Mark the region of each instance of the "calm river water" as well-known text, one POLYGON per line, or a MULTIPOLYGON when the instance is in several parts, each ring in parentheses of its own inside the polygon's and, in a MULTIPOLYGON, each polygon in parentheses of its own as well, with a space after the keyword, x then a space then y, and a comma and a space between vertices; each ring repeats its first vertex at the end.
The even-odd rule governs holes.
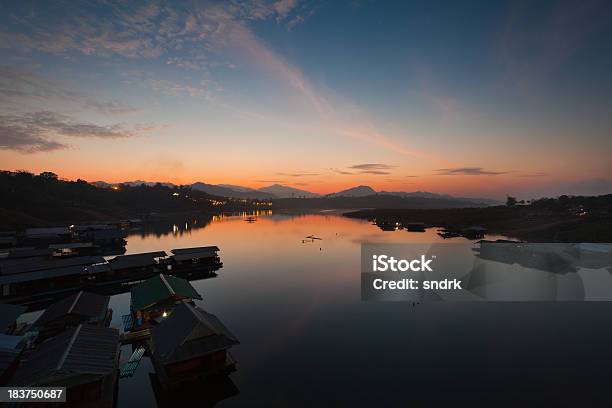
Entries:
MULTIPOLYGON (((219 317, 242 343, 231 351, 237 362, 237 371, 230 375, 234 395, 219 402, 219 406, 429 406, 442 402, 475 404, 486 399, 493 407, 519 401, 525 404, 557 405, 590 403, 605 396, 612 368, 612 305, 608 303, 450 303, 437 302, 420 304, 361 302, 360 297, 360 242, 437 242, 441 240, 432 229, 420 234, 402 230, 385 232, 367 222, 329 214, 297 216, 272 215, 260 217, 253 223, 245 222, 243 217, 216 217, 207 226, 178 223, 161 232, 137 231, 128 237, 128 253, 217 244, 224 265, 217 277, 191 282, 204 298, 198 305, 219 317), (302 242, 309 234, 321 237, 321 241, 302 242)), ((119 407, 143 407, 155 405, 150 362, 145 358, 134 377, 120 380, 118 402, 119 407)), ((111 306, 115 311, 113 325, 120 326, 120 316, 129 311, 129 293, 113 296, 111 306)), ((221 397, 208 396, 209 390, 193 387, 181 398, 192 399, 194 406, 207 406, 205 401, 221 397)), ((131 349, 123 348, 122 361, 128 359, 131 349)))

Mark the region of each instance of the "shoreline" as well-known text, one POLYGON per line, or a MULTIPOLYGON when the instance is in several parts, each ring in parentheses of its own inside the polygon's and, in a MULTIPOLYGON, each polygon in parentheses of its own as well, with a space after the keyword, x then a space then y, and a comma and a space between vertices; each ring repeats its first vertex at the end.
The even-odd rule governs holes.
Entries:
POLYGON ((496 234, 531 242, 612 242, 612 212, 608 210, 612 196, 603 196, 606 202, 606 206, 586 210, 582 208, 577 211, 574 206, 564 206, 557 208, 553 206, 529 205, 512 207, 502 206, 476 208, 419 210, 403 209, 369 209, 342 213, 345 217, 371 220, 375 222, 408 224, 413 223, 422 223, 427 227, 436 227, 454 231, 461 231, 476 226, 485 228, 488 234, 496 234))

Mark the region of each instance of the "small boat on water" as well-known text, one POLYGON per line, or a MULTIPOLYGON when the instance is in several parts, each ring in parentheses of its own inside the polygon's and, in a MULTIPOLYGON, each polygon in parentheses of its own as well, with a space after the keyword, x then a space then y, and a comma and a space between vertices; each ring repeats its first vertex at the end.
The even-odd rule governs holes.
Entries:
POLYGON ((425 232, 426 227, 424 223, 416 222, 411 222, 413 223, 408 223, 404 225, 405 229, 409 232, 425 232))
POLYGON ((375 225, 379 227, 381 230, 386 231, 394 231, 399 229, 400 228, 400 224, 398 222, 386 220, 376 220, 375 225))
POLYGON ((317 240, 322 240, 322 238, 314 236, 315 235, 310 235, 305 237, 307 239, 314 240, 312 241, 317 240))
POLYGON ((249 223, 253 223, 257 221, 257 218, 255 217, 248 217, 243 220, 249 223))
POLYGON ((440 229, 442 230, 438 230, 437 235, 444 239, 447 239, 460 237, 463 235, 460 233, 455 231, 444 229, 440 229))
POLYGON ((473 226, 465 229, 463 231, 462 235, 467 238, 472 240, 481 239, 486 235, 487 231, 487 229, 483 227, 479 226, 473 226))

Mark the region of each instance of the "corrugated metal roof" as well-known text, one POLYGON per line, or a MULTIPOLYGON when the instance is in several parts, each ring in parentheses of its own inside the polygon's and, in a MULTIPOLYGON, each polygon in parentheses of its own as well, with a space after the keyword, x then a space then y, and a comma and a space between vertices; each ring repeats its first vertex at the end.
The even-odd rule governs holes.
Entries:
POLYGON ((33 326, 36 328, 44 326, 49 323, 68 314, 80 316, 87 319, 91 318, 99 320, 104 319, 108 308, 110 297, 89 292, 81 291, 50 305, 36 321, 33 326))
POLYGON ((78 265, 88 265, 98 263, 104 263, 105 259, 101 256, 83 256, 81 257, 74 257, 59 259, 40 259, 36 258, 32 259, 28 258, 20 259, 8 259, 0 261, 0 271, 2 275, 6 275, 19 273, 23 273, 51 269, 55 269, 78 265))
POLYGON ((0 375, 2 375, 7 368, 9 368, 13 363, 19 355, 20 351, 21 350, 0 350, 0 375))
POLYGON ((85 268, 85 273, 90 274, 103 273, 111 271, 111 266, 107 263, 103 263, 99 264, 87 265, 85 268))
POLYGON ((46 279, 51 279, 63 276, 78 275, 85 273, 85 266, 81 265, 76 265, 63 268, 51 269, 37 271, 25 273, 19 273, 0 276, 0 285, 5 284, 9 284, 25 282, 46 279))
POLYGON ((73 377, 71 383, 78 382, 78 376, 104 376, 113 372, 118 367, 119 343, 119 333, 116 329, 90 325, 79 325, 64 332, 40 344, 31 354, 27 355, 15 374, 11 382, 13 385, 24 386, 34 386, 48 384, 59 378, 73 377))
POLYGON ((22 342, 24 338, 23 336, 19 336, 3 334, 0 334, 0 350, 3 351, 18 350, 23 347, 22 342))
POLYGON ((114 239, 119 239, 124 238, 128 235, 126 232, 120 229, 100 229, 98 230, 94 230, 87 232, 95 242, 95 240, 114 239))
POLYGON ((159 325, 152 328, 152 346, 153 356, 165 365, 171 362, 181 361, 208 354, 220 350, 228 348, 239 343, 237 339, 229 330, 216 316, 190 304, 182 304, 177 306, 171 315, 159 325))
POLYGON ((76 225, 73 229, 77 231, 81 232, 89 230, 100 230, 113 229, 117 229, 117 225, 99 224, 90 224, 88 225, 76 225))
POLYGON ((27 258, 34 257, 47 257, 51 255, 52 251, 47 248, 37 249, 33 247, 24 247, 22 248, 14 248, 9 250, 7 257, 7 259, 27 258))
POLYGON ((141 310, 151 306, 158 302, 174 296, 181 298, 203 299, 187 280, 172 276, 160 274, 134 286, 131 289, 131 302, 132 310, 141 310))
POLYGON ((16 321, 18 317, 26 311, 27 307, 19 305, 5 304, 0 304, 0 331, 4 332, 6 329, 16 321))
POLYGON ((176 255, 192 253, 207 252, 211 251, 216 252, 220 249, 216 246, 205 246, 201 247, 184 248, 176 249, 172 249, 170 252, 176 255))
POLYGON ((53 244, 49 245, 50 250, 51 249, 68 249, 83 248, 87 248, 94 247, 94 244, 90 242, 73 242, 71 243, 67 243, 53 244))
POLYGON ((70 234, 70 229, 67 227, 53 227, 49 228, 29 228, 25 230, 25 236, 32 236, 53 235, 61 235, 70 234))
POLYGON ((109 261, 111 268, 115 270, 128 268, 143 267, 150 266, 156 264, 156 259, 167 256, 166 252, 162 251, 155 252, 143 253, 138 254, 126 255, 117 256, 109 261))
POLYGON ((218 255, 217 254, 216 252, 201 252, 197 253, 193 253, 177 255, 173 255, 172 258, 177 261, 181 262, 183 261, 197 259, 214 258, 218 255))

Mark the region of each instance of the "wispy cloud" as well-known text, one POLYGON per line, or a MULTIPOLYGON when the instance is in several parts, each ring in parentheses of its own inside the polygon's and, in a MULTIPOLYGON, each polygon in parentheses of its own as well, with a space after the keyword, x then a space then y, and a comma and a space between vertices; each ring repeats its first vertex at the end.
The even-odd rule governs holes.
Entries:
POLYGON ((61 83, 46 78, 26 69, 12 66, 0 65, 0 105, 14 108, 18 101, 24 106, 30 107, 34 104, 41 102, 48 103, 55 103, 59 102, 71 104, 78 108, 84 107, 96 113, 108 115, 125 114, 138 112, 139 109, 118 100, 100 100, 94 97, 72 89, 61 83))
POLYGON ((543 172, 538 172, 534 173, 529 173, 517 175, 520 177, 524 177, 528 178, 535 177, 544 177, 549 176, 549 173, 543 172))
POLYGON ((169 96, 189 96, 193 98, 206 98, 210 97, 210 93, 204 82, 200 82, 200 86, 192 86, 178 83, 173 81, 162 79, 148 79, 144 81, 152 90, 157 91, 169 96))
POLYGON ((24 153, 28 153, 45 152, 67 148, 68 146, 62 143, 49 139, 40 132, 33 132, 26 127, 9 123, 0 123, 0 149, 7 150, 12 150, 24 153))
POLYGON ((104 101, 100 101, 92 99, 87 99, 84 101, 84 105, 99 113, 106 114, 125 114, 138 112, 141 110, 118 100, 104 101))
POLYGON ((341 169, 335 168, 331 168, 330 170, 335 173, 342 175, 352 175, 356 174, 354 172, 346 171, 341 169))
POLYGON ((460 167, 458 168, 448 168, 440 169, 436 170, 436 175, 462 175, 477 176, 481 175, 492 176, 506 174, 510 172, 504 171, 492 171, 486 170, 481 167, 460 167))
POLYGON ((348 167, 359 172, 359 174, 382 175, 388 175, 392 173, 389 171, 399 166, 385 164, 375 163, 368 163, 364 164, 359 164, 348 167))
POLYGON ((391 172, 379 170, 364 170, 359 173, 363 174, 380 175, 387 175, 392 174, 391 172))
POLYGON ((351 166, 348 168, 365 171, 378 170, 389 170, 397 167, 399 166, 392 165, 373 163, 369 163, 365 164, 360 164, 351 166))
MULTIPOLYGON (((228 39, 227 35, 234 29, 233 24, 251 20, 261 20, 273 18, 280 22, 293 16, 298 6, 298 0, 264 1, 260 0, 240 1, 223 1, 192 4, 187 1, 168 2, 157 0, 143 3, 135 1, 111 1, 106 2, 94 13, 92 8, 75 3, 71 13, 62 14, 61 20, 40 17, 46 10, 55 8, 50 4, 42 4, 40 13, 32 13, 29 7, 18 8, 12 13, 7 25, 0 32, 0 43, 4 48, 17 47, 26 51, 38 51, 57 54, 66 54, 70 52, 106 57, 116 55, 128 58, 156 58, 169 54, 169 62, 180 64, 187 61, 172 58, 171 52, 192 45, 200 45, 203 50, 215 42, 228 39)), ((298 8, 302 13, 309 8, 303 5, 298 8)))
POLYGON ((277 175, 293 177, 301 177, 314 176, 318 176, 319 174, 320 173, 306 172, 294 172, 292 173, 278 172, 277 175))
POLYGON ((123 139, 137 136, 154 128, 150 125, 140 125, 129 127, 120 124, 106 125, 101 125, 75 120, 69 116, 47 111, 42 111, 18 115, 0 115, 0 149, 12 150, 29 153, 62 149, 68 146, 56 137, 115 139, 123 139))
POLYGON ((17 48, 22 51, 38 51, 66 56, 76 53, 88 56, 156 60, 163 64, 189 70, 201 76, 201 81, 180 83, 164 78, 151 78, 144 80, 144 84, 155 91, 170 95, 185 95, 212 100, 211 84, 215 81, 210 69, 220 66, 248 65, 252 72, 261 71, 288 85, 312 107, 318 118, 311 121, 319 133, 362 140, 403 155, 431 159, 429 155, 407 147, 392 137, 378 131, 366 113, 359 113, 359 121, 355 120, 355 104, 332 96, 312 84, 300 69, 289 62, 257 37, 249 26, 251 21, 274 19, 290 28, 314 13, 315 6, 291 0, 270 1, 252 0, 243 2, 212 2, 204 4, 178 1, 174 2, 155 1, 146 3, 109 1, 94 14, 89 8, 76 4, 74 11, 60 21, 40 19, 43 13, 31 14, 26 7, 11 15, 9 24, 0 29, 0 46, 17 48))

